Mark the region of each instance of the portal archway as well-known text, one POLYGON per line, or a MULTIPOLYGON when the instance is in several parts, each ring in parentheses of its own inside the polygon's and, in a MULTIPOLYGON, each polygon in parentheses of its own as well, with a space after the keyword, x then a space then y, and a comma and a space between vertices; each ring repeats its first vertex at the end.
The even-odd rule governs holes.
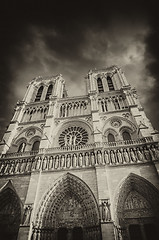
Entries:
POLYGON ((44 240, 44 232, 47 232, 47 239, 61 240, 63 232, 66 231, 67 235, 66 240, 71 240, 78 239, 79 235, 81 240, 99 240, 101 235, 100 230, 99 211, 97 203, 95 197, 90 189, 82 180, 75 176, 69 173, 67 173, 46 193, 38 209, 35 221, 35 226, 32 238, 36 238, 40 232, 40 240, 44 240), (48 228, 51 231, 48 233, 48 228))
POLYGON ((19 227, 21 220, 21 206, 19 198, 14 190, 10 181, 4 186, 4 188, 0 190, 0 238, 4 240, 16 240, 18 235, 19 227))
POLYGON ((120 191, 118 197, 116 212, 117 221, 118 229, 118 234, 121 234, 123 240, 154 240, 159 238, 159 233, 158 229, 159 225, 159 191, 149 182, 145 179, 135 174, 130 174, 124 182, 120 188, 120 191))

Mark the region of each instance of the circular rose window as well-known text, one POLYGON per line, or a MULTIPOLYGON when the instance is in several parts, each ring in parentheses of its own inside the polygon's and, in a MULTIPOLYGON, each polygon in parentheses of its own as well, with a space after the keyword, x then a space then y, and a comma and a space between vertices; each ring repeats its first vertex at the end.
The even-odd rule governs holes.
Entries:
POLYGON ((73 126, 71 127, 69 127, 62 132, 59 137, 59 144, 61 147, 68 146, 85 145, 87 143, 88 139, 88 134, 86 130, 81 127, 73 126))

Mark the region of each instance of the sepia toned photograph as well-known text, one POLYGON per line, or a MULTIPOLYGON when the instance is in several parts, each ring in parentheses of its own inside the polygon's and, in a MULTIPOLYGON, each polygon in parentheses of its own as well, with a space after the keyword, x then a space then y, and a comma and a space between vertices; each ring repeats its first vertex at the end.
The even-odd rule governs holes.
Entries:
POLYGON ((95 1, 17 0, 11 1, 7 0, 0 4, 0 51, 1 55, 0 74, 0 240, 159 240, 159 235, 159 58, 159 10, 157 1, 109 1, 105 0, 95 1))

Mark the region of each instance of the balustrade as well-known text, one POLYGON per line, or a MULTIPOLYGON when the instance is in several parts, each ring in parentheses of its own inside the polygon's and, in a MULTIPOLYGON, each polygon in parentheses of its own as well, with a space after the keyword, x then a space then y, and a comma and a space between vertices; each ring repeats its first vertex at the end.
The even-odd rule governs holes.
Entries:
POLYGON ((106 165, 111 165, 109 166, 115 165, 130 164, 148 162, 156 160, 159 160, 159 151, 158 147, 154 145, 148 146, 144 144, 142 146, 134 147, 130 146, 122 148, 120 147, 116 148, 116 149, 104 147, 97 149, 86 150, 82 149, 82 151, 78 150, 77 152, 73 151, 62 153, 56 154, 58 153, 50 154, 47 153, 25 159, 16 159, 8 160, 2 159, 0 162, 0 175, 7 175, 29 173, 36 171, 59 170, 90 167, 106 165))
POLYGON ((65 117, 74 116, 85 115, 89 114, 90 108, 88 102, 88 100, 78 100, 74 101, 70 101, 61 103, 60 108, 59 117, 65 117))
POLYGON ((100 112, 114 111, 128 108, 128 105, 126 100, 122 95, 119 95, 115 96, 111 96, 104 98, 106 97, 101 98, 101 96, 98 100, 99 108, 100 112))
POLYGON ((48 114, 49 105, 45 104, 41 105, 37 104, 39 105, 27 106, 26 107, 26 108, 24 112, 22 122, 35 121, 40 120, 44 120, 46 118, 47 112, 48 114))

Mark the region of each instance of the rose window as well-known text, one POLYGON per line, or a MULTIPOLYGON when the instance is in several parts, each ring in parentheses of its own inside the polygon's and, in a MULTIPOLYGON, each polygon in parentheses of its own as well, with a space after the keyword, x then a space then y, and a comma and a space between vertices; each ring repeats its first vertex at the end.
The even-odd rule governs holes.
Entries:
POLYGON ((87 143, 88 139, 88 134, 86 130, 81 127, 73 126, 71 127, 69 127, 62 132, 59 137, 59 145, 62 147, 66 146, 70 146, 85 145, 87 143))

